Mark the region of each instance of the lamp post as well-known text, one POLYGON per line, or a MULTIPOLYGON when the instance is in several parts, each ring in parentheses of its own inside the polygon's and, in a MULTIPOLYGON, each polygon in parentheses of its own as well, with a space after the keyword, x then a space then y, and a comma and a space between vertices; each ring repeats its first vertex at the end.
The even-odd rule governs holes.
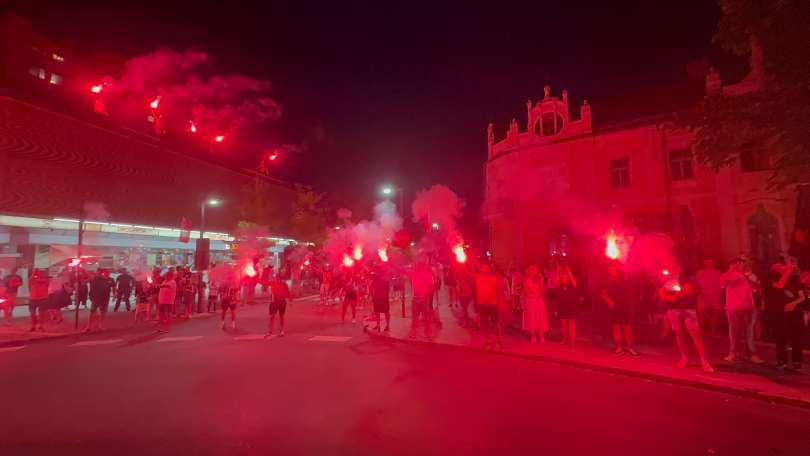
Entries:
POLYGON ((404 194, 402 188, 388 185, 381 187, 381 194, 387 197, 389 197, 395 194, 398 194, 399 202, 399 206, 398 208, 400 215, 404 217, 405 213, 404 202, 404 194))
MULTIPOLYGON (((398 211, 403 220, 405 216, 404 197, 403 188, 389 185, 385 185, 380 189, 381 194, 386 197, 390 197, 396 193, 399 197, 399 202, 398 211)), ((406 318, 405 306, 405 302, 404 289, 401 298, 401 304, 402 318, 406 318)))
POLYGON ((204 292, 203 277, 203 271, 207 269, 210 258, 210 244, 207 248, 203 247, 206 253, 200 252, 201 248, 205 243, 204 235, 205 225, 205 210, 207 206, 215 207, 221 204, 220 200, 216 198, 209 198, 202 201, 200 205, 200 234, 195 251, 196 257, 195 266, 199 273, 198 286, 197 313, 201 313, 203 306, 203 296, 204 292), (204 253, 205 257, 200 258, 204 253))

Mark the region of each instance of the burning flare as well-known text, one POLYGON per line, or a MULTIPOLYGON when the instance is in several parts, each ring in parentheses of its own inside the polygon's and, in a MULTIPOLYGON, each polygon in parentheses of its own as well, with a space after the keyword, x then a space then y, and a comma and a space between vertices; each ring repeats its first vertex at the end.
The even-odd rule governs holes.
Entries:
POLYGON ((197 133, 198 130, 194 122, 190 122, 190 126, 189 129, 191 133, 197 133))
POLYGON ((618 244, 618 238, 612 229, 606 238, 606 242, 605 255, 609 258, 613 260, 617 260, 620 256, 621 253, 618 244))
POLYGON ((214 137, 215 142, 220 143, 224 141, 225 137, 224 135, 218 135, 214 137))
POLYGON ((147 279, 146 279, 149 284, 152 284, 153 283, 153 279, 151 275, 147 276, 147 279))
POLYGON ((461 244, 456 244, 456 245, 452 247, 452 251, 456 258, 457 262, 462 264, 466 262, 467 258, 467 256, 464 250, 464 246, 461 244))
POLYGON ((354 246, 352 256, 354 260, 360 261, 363 257, 362 245, 358 245, 360 244, 354 246))
POLYGON ((256 271, 252 262, 248 262, 243 269, 243 273, 249 277, 255 277, 256 275, 256 271))
POLYGON ((102 84, 98 84, 100 85, 95 85, 91 87, 91 92, 95 94, 101 93, 104 87, 102 84))
POLYGON ((387 262, 390 260, 389 259, 386 247, 380 247, 378 250, 378 255, 381 261, 383 262, 387 262))
POLYGON ((79 258, 73 258, 69 264, 68 266, 70 267, 74 267, 78 266, 81 262, 81 259, 79 258))
POLYGON ((354 264, 354 260, 346 254, 344 254, 342 262, 345 267, 352 267, 354 264))
POLYGON ((155 98, 149 105, 152 109, 156 109, 159 107, 160 97, 161 96, 159 96, 155 98))

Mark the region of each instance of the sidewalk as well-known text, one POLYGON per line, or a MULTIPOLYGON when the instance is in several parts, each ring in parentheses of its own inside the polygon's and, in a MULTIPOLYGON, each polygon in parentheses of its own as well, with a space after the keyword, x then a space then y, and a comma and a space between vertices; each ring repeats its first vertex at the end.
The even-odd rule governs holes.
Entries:
POLYGON ((518 329, 510 327, 504 331, 504 350, 484 352, 481 330, 462 328, 457 321, 457 311, 442 304, 440 308, 441 326, 434 324, 430 339, 424 337, 424 326, 420 324, 417 339, 408 338, 411 320, 392 315, 390 336, 367 329, 370 336, 389 337, 398 342, 439 345, 449 348, 479 351, 484 356, 508 356, 572 366, 580 368, 717 391, 810 408, 810 370, 780 372, 774 366, 775 350, 767 345, 758 347, 760 356, 767 364, 757 365, 743 361, 728 363, 722 360, 729 350, 725 339, 711 337, 706 340, 707 353, 716 371, 713 375, 703 372, 698 362, 696 353, 690 358, 691 364, 686 369, 674 366, 680 356, 673 336, 664 342, 659 335, 639 334, 633 348, 642 354, 637 357, 614 355, 609 325, 585 316, 577 321, 577 345, 575 350, 558 343, 561 338, 557 320, 552 320, 547 343, 532 343, 518 329))

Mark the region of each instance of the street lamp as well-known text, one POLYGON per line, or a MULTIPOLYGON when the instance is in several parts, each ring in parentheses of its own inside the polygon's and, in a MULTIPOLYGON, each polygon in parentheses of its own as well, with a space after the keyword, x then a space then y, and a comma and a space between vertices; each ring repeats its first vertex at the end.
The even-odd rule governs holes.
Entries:
POLYGON ((210 206, 215 207, 221 204, 221 200, 214 198, 210 198, 205 200, 201 203, 201 212, 200 235, 200 239, 202 239, 204 234, 205 218, 205 210, 206 206, 210 206))
POLYGON ((380 193, 387 197, 394 195, 396 192, 399 196, 399 209, 400 215, 404 217, 405 213, 404 202, 404 195, 402 187, 395 187, 390 185, 386 185, 381 188, 380 193))
POLYGON ((196 245, 196 249, 195 252, 197 257, 195 263, 196 269, 198 269, 199 277, 197 303, 197 309, 198 313, 202 312, 203 300, 203 288, 202 271, 207 268, 207 264, 210 260, 210 253, 204 255, 209 258, 200 258, 201 252, 201 247, 206 252, 210 252, 210 245, 206 245, 204 237, 205 219, 205 210, 206 206, 210 206, 214 207, 218 206, 222 203, 221 200, 212 197, 202 201, 200 205, 201 214, 200 225, 200 235, 196 245))

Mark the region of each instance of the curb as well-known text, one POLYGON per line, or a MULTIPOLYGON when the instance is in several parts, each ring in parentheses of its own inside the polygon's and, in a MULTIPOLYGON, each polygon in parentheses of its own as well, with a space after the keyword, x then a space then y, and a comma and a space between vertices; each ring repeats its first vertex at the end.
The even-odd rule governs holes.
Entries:
POLYGON ((678 386, 682 386, 734 395, 742 397, 797 407, 806 409, 810 409, 810 401, 772 394, 750 389, 704 383, 697 380, 681 379, 658 374, 643 372, 617 367, 601 365, 544 355, 520 353, 505 351, 486 351, 482 348, 467 345, 407 339, 379 334, 369 331, 364 326, 363 331, 370 337, 397 343, 438 347, 453 350, 472 352, 542 362, 631 377, 660 382, 678 386))

